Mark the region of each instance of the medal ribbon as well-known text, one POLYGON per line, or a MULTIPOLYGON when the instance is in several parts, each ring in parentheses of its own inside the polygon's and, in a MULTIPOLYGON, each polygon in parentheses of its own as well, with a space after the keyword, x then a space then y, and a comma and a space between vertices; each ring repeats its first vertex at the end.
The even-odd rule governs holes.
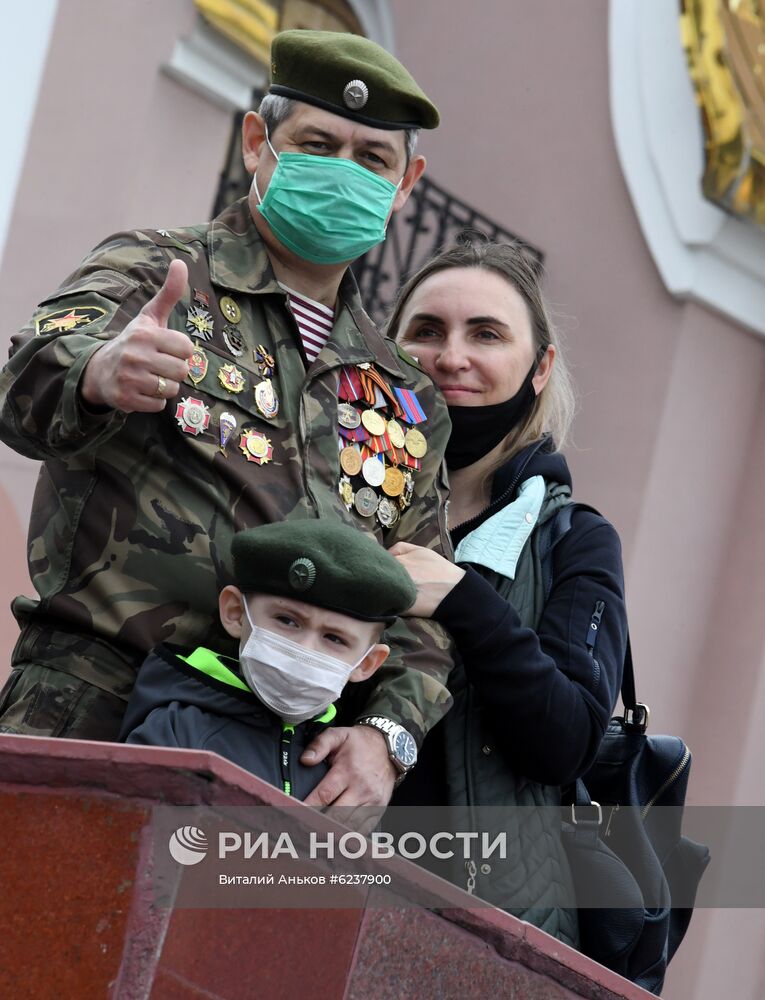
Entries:
POLYGON ((426 415, 413 391, 399 388, 395 388, 395 393, 404 412, 406 421, 413 425, 421 422, 426 419, 426 415))
POLYGON ((391 389, 374 367, 370 365, 368 369, 357 369, 366 402, 373 406, 376 402, 376 396, 375 387, 379 388, 389 401, 396 417, 404 417, 404 412, 401 405, 391 389))
POLYGON ((356 401, 362 397, 363 393, 362 387, 358 372, 353 368, 347 367, 343 367, 340 372, 338 391, 338 397, 345 402, 351 402, 356 401))

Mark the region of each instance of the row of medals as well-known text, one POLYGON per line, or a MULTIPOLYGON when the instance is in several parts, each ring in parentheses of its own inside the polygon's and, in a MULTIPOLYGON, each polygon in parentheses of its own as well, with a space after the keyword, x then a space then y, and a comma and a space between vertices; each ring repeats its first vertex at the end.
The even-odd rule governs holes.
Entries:
MULTIPOLYGON (((279 402, 272 382, 276 369, 274 357, 263 345, 259 345, 252 355, 262 379, 254 388, 254 399, 259 412, 267 419, 273 419, 279 412, 279 402)), ((176 420, 184 433, 197 435, 207 430, 211 419, 210 411, 203 401, 189 396, 182 399, 176 406, 176 420)), ((214 320, 208 309, 209 295, 194 288, 194 305, 188 309, 186 330, 198 339, 211 340, 214 333, 214 320)), ((218 304, 227 322, 223 329, 222 336, 227 348, 235 358, 244 355, 244 343, 237 327, 241 319, 241 312, 235 300, 225 295, 218 304)), ((272 460, 273 450, 271 440, 259 431, 251 428, 242 433, 239 444, 240 449, 248 461, 263 465, 272 460)), ((246 376, 233 363, 222 365, 218 372, 218 379, 222 387, 233 395, 243 392, 247 385, 246 376)), ((207 373, 209 362, 206 354, 197 341, 189 362, 189 378, 195 385, 202 381, 207 373)), ((237 418, 229 412, 222 412, 219 418, 219 433, 220 451, 227 457, 227 447, 238 426, 237 418)))
MULTIPOLYGON (((340 464, 345 476, 341 477, 339 484, 340 495, 348 510, 354 509, 363 517, 375 516, 384 527, 389 528, 395 525, 403 511, 411 505, 414 488, 413 473, 407 468, 402 471, 395 463, 388 466, 377 456, 363 460, 358 445, 347 445, 340 451, 340 464), (367 485, 354 490, 351 478, 360 475, 367 485), (382 497, 375 491, 382 489, 382 497)), ((356 429, 361 423, 371 435, 380 436, 387 433, 393 447, 399 449, 403 448, 414 458, 421 459, 427 453, 427 443, 423 434, 415 428, 404 430, 395 419, 387 419, 374 408, 360 412, 348 402, 338 404, 338 424, 347 429, 356 429)))

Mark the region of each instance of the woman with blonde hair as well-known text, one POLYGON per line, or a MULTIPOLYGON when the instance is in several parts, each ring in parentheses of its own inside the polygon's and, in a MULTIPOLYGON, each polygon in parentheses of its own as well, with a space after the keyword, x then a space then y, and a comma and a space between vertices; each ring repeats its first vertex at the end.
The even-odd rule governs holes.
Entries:
POLYGON ((538 263, 523 246, 473 242, 453 246, 432 259, 402 287, 387 332, 421 365, 444 394, 453 425, 446 456, 451 491, 448 518, 455 551, 455 564, 429 550, 403 543, 391 549, 418 585, 418 598, 410 613, 435 619, 450 631, 460 656, 450 683, 455 705, 424 744, 419 763, 397 793, 394 803, 504 808, 493 813, 507 835, 508 858, 484 863, 472 856, 455 879, 470 891, 526 919, 571 945, 579 943, 571 877, 560 838, 561 789, 586 772, 596 754, 619 693, 627 632, 619 538, 613 527, 593 510, 572 506, 570 473, 561 451, 574 413, 571 381, 540 288, 538 263))

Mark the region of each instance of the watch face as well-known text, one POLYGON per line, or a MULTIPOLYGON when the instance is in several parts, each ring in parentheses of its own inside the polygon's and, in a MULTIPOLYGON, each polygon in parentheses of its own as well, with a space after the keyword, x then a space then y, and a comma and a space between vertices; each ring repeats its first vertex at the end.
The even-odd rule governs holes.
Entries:
POLYGON ((394 752, 396 757, 404 766, 409 767, 415 763, 417 758, 417 747, 414 739, 407 731, 402 731, 396 735, 394 743, 394 752))

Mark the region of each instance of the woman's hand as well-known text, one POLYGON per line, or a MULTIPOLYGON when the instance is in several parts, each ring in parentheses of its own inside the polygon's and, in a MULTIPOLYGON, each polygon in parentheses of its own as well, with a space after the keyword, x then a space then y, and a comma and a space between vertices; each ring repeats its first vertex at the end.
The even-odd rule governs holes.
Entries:
POLYGON ((388 550, 407 571, 417 586, 418 595, 413 606, 404 615, 429 618, 441 602, 464 576, 465 571, 439 554, 427 548, 403 542, 398 542, 388 550))

